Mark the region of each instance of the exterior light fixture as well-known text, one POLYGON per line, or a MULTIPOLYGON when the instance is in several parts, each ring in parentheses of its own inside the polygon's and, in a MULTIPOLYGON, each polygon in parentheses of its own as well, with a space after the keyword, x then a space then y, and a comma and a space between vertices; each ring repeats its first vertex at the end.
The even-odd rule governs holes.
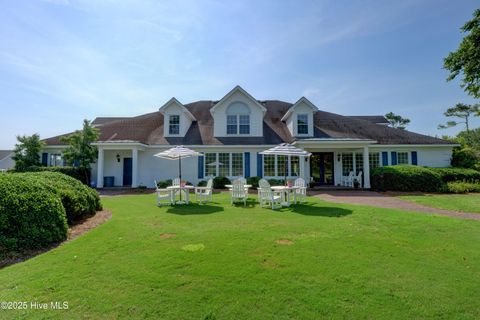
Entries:
POLYGON ((120 162, 120 156, 117 152, 116 158, 118 163, 120 162))

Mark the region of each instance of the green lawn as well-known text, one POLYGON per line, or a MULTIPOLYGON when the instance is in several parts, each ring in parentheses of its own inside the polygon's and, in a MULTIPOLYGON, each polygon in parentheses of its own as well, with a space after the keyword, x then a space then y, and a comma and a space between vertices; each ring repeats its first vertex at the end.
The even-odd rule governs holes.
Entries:
POLYGON ((104 198, 104 206, 113 212, 112 219, 89 233, 52 251, 25 262, 0 270, 0 301, 68 301, 69 310, 42 310, 0 311, 0 318, 29 318, 110 319, 125 318, 182 319, 309 319, 329 318, 365 319, 480 319, 478 297, 480 293, 480 222, 376 208, 329 203, 310 198, 307 204, 277 211, 251 206, 231 207, 227 195, 214 195, 215 203, 206 206, 172 207, 156 208, 153 194, 104 198), (276 244, 280 238, 292 241, 290 245, 276 244), (177 235, 170 238, 160 236, 167 233, 177 235))
POLYGON ((464 212, 475 213, 480 213, 480 194, 434 194, 428 194, 426 195, 416 195, 400 196, 399 198, 406 200, 415 202, 426 206, 449 210, 464 212))

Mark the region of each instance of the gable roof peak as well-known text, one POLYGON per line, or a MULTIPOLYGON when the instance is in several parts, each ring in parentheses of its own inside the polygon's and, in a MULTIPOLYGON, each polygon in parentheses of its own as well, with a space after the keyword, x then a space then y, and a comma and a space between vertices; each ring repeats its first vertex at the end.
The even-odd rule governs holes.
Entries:
POLYGON ((313 113, 314 113, 320 110, 309 100, 304 96, 301 97, 301 98, 290 107, 282 118, 281 121, 286 121, 291 115, 295 109, 298 105, 303 102, 304 103, 309 107, 312 109, 313 113))
POLYGON ((262 104, 239 85, 237 85, 230 91, 221 99, 210 109, 210 113, 212 114, 214 113, 216 108, 224 102, 231 96, 238 91, 252 101, 255 105, 261 109, 264 114, 265 114, 267 110, 262 104))
POLYGON ((165 111, 170 105, 175 104, 181 107, 182 111, 190 120, 195 121, 196 121, 196 119, 190 111, 180 102, 174 97, 173 97, 168 101, 165 104, 159 108, 160 113, 164 114, 165 111))

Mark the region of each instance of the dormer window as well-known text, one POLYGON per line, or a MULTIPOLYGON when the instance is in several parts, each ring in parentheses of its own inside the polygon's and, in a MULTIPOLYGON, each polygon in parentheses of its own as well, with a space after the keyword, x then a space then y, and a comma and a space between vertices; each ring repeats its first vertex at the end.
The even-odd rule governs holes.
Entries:
POLYGON ((227 126, 226 130, 228 135, 239 135, 237 134, 243 135, 250 134, 250 110, 247 105, 241 102, 234 102, 228 107, 227 112, 226 120, 227 126))
POLYGON ((301 135, 302 134, 309 134, 308 129, 308 114, 298 114, 297 117, 297 134, 301 135))
POLYGON ((170 115, 169 118, 169 134, 172 135, 178 135, 180 132, 180 116, 178 115, 170 115))

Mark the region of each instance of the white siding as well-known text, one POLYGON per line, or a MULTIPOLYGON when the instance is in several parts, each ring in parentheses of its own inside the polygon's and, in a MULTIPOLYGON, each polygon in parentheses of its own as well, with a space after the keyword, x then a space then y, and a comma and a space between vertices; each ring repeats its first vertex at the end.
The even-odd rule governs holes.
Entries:
MULTIPOLYGON (((370 147, 370 152, 388 152, 388 156, 389 166, 392 162, 391 156, 391 152, 408 152, 409 164, 411 164, 411 152, 416 150, 417 154, 417 163, 419 166, 434 167, 451 167, 450 161, 451 163, 452 151, 453 147, 449 146, 441 147, 417 146, 413 145, 412 146, 390 147, 379 147, 381 146, 370 147)), ((380 155, 380 160, 382 159, 380 155)))
POLYGON ((184 108, 176 103, 172 103, 167 107, 162 110, 162 112, 164 115, 164 137, 172 137, 179 136, 184 137, 189 128, 192 122, 190 118, 186 116, 184 108), (169 135, 169 115, 180 115, 180 130, 178 135, 169 135))

